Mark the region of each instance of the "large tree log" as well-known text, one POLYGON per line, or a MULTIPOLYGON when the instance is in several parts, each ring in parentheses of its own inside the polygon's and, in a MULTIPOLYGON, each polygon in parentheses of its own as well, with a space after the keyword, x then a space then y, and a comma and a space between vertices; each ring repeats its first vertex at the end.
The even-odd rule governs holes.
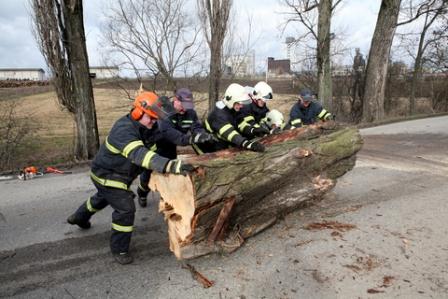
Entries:
POLYGON ((286 131, 281 134, 268 136, 262 140, 266 147, 265 153, 258 153, 233 149, 197 156, 188 156, 182 158, 198 167, 195 172, 187 176, 154 173, 151 177, 150 188, 161 194, 160 211, 164 213, 168 226, 170 248, 179 259, 191 258, 218 251, 230 252, 240 247, 244 240, 270 226, 282 215, 319 199, 335 186, 335 179, 352 169, 355 163, 355 155, 362 145, 362 140, 357 130, 353 128, 339 128, 333 121, 298 129, 286 131))

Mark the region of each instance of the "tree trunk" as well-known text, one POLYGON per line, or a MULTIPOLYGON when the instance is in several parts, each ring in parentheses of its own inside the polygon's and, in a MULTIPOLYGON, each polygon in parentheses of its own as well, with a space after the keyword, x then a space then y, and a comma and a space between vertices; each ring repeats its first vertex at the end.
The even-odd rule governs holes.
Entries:
POLYGON ((317 51, 318 80, 318 97, 322 102, 323 106, 332 111, 335 112, 336 108, 333 104, 332 93, 331 61, 330 58, 330 45, 331 39, 330 34, 331 20, 332 0, 321 0, 319 3, 318 30, 317 51))
POLYGON ((222 58, 222 42, 219 40, 217 35, 212 36, 210 51, 211 50, 210 72, 209 77, 209 111, 212 111, 215 106, 216 101, 219 99, 220 82, 222 74, 222 68, 221 64, 222 58))
POLYGON ((245 238, 252 236, 270 226, 283 215, 320 199, 323 195, 334 187, 336 179, 353 168, 357 151, 362 147, 362 141, 358 131, 352 128, 337 128, 333 121, 268 136, 262 140, 266 147, 265 153, 257 153, 232 149, 204 155, 183 158, 197 167, 195 172, 187 176, 154 173, 151 177, 150 188, 161 193, 160 211, 164 213, 168 226, 170 248, 179 259, 187 259, 218 251, 231 252, 240 247, 245 238))
POLYGON ((401 0, 383 0, 380 8, 374 34, 372 40, 368 60, 366 74, 364 99, 363 104, 363 122, 372 122, 384 118, 384 101, 385 85, 389 59, 390 50, 396 28, 401 0))
POLYGON ((72 99, 76 104, 75 119, 77 131, 75 145, 75 150, 74 154, 76 159, 81 160, 92 159, 95 155, 99 147, 99 138, 97 126, 95 105, 94 102, 92 84, 89 75, 89 67, 83 21, 83 13, 82 0, 64 0, 63 10, 67 39, 65 43, 67 50, 69 65, 70 70, 72 74, 72 99))

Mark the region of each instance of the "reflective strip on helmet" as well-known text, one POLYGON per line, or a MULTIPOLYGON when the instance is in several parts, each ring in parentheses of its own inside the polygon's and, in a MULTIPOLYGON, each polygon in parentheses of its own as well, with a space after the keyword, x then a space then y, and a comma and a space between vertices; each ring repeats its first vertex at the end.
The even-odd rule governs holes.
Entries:
POLYGON ((131 232, 133 231, 133 227, 132 225, 130 226, 126 226, 120 225, 113 223, 112 224, 112 229, 113 229, 120 232, 131 232))
POLYGON ((91 203, 91 198, 89 197, 86 203, 86 206, 88 210, 89 211, 93 213, 97 212, 98 210, 94 208, 93 207, 91 203))
POLYGON ((105 144, 106 148, 111 152, 115 154, 120 154, 121 152, 121 151, 113 146, 108 142, 108 138, 106 136, 105 144))
POLYGON ((237 131, 233 130, 228 136, 227 139, 230 141, 232 141, 232 139, 235 135, 239 135, 237 131))
POLYGON ((291 120, 291 125, 294 125, 302 123, 301 119, 296 119, 292 121, 291 120))
POLYGON ((92 179, 101 185, 108 187, 111 187, 119 189, 128 190, 128 186, 124 183, 117 181, 104 179, 97 177, 92 171, 90 174, 92 179))
POLYGON ((225 132, 233 129, 233 126, 231 124, 227 124, 222 127, 220 129, 218 133, 221 135, 223 135, 225 132))
POLYGON ((146 168, 150 168, 150 164, 151 160, 156 154, 156 153, 152 151, 148 151, 145 155, 142 162, 142 166, 146 168))
POLYGON ((322 109, 322 110, 318 115, 319 118, 323 118, 324 116, 327 112, 327 110, 326 109, 322 109))
POLYGON ((123 150, 122 154, 127 158, 129 156, 130 152, 137 148, 137 147, 144 146, 143 142, 140 140, 136 141, 133 141, 126 145, 123 150))

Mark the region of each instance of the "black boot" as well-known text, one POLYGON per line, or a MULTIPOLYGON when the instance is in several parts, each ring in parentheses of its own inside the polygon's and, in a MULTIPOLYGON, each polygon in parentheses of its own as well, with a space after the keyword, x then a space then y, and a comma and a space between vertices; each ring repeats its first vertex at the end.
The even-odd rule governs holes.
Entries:
POLYGON ((122 253, 114 253, 113 255, 115 260, 119 263, 123 265, 132 263, 133 262, 133 258, 131 254, 128 252, 124 252, 122 253))
POLYGON ((139 195, 138 200, 138 202, 141 208, 142 207, 146 207, 147 205, 147 198, 145 197, 140 197, 139 195))
POLYGON ((92 226, 91 225, 90 221, 84 222, 79 221, 79 219, 77 219, 76 214, 73 214, 67 218, 67 222, 72 225, 77 225, 81 228, 84 229, 88 229, 92 226))

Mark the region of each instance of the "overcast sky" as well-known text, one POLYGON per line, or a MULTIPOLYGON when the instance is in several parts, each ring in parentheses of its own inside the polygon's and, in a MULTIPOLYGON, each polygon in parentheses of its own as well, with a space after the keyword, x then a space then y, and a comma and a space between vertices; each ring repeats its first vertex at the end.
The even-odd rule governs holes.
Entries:
MULTIPOLYGON (((0 0, 0 68, 11 67, 39 67, 46 68, 44 60, 39 51, 31 31, 31 24, 29 13, 28 0, 0 0)), ((283 42, 286 36, 293 36, 297 34, 296 29, 292 26, 282 35, 280 29, 285 17, 280 12, 285 12, 286 8, 281 6, 278 0, 242 0, 234 1, 237 11, 251 13, 256 24, 255 34, 259 37, 255 52, 258 63, 265 60, 268 55, 280 59, 286 56, 285 46, 283 42)), ((346 45, 353 50, 350 52, 354 54, 354 48, 359 47, 363 53, 367 55, 381 0, 344 0, 342 5, 338 9, 332 24, 332 31, 339 32, 344 32, 344 40, 346 45)), ((103 19, 104 4, 112 0, 84 0, 84 19, 90 65, 95 66, 102 65, 102 47, 99 43, 103 19)), ((239 22, 246 22, 244 17, 239 22)))

